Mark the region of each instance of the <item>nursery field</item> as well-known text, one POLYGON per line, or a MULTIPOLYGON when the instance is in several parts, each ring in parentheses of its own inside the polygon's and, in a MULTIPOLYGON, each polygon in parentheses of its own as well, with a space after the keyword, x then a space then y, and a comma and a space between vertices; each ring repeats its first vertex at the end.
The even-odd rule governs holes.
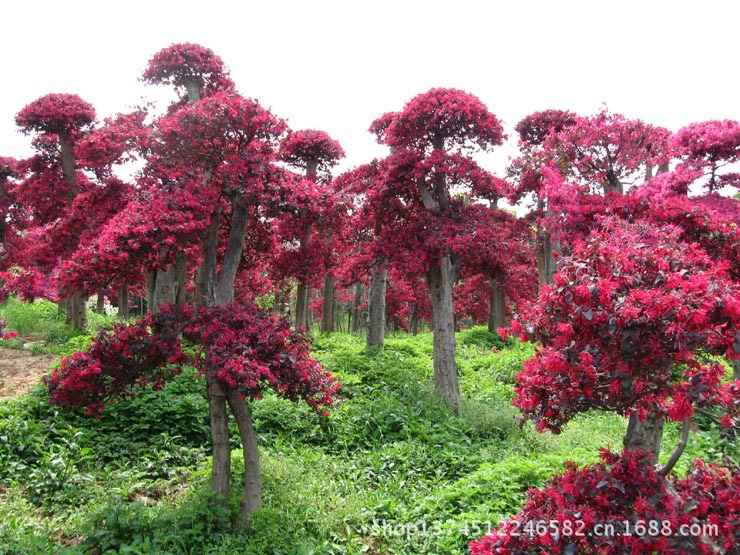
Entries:
MULTIPOLYGON (((592 412, 574 419, 559 436, 537 433, 529 423, 520 429, 517 410, 511 405, 516 374, 534 349, 528 344, 502 339, 480 327, 457 332, 457 353, 463 401, 455 414, 433 392, 431 334, 390 334, 382 351, 366 353, 364 337, 347 334, 316 335, 311 351, 343 384, 340 402, 325 419, 307 407, 268 394, 252 404, 259 443, 264 483, 263 503, 249 531, 233 531, 216 525, 224 516, 208 492, 210 468, 208 408, 203 381, 189 368, 158 391, 145 390, 137 397, 109 405, 100 420, 49 404, 46 387, 38 384, 25 393, 20 386, 0 402, 0 554, 238 554, 242 555, 377 554, 468 554, 468 544, 520 509, 529 488, 541 486, 571 460, 581 465, 597 461, 601 446, 620 451, 626 423, 617 415, 592 412)), ((51 303, 24 304, 11 300, 0 308, 0 315, 19 336, 6 342, 11 347, 43 353, 23 359, 27 369, 35 367, 39 376, 49 371, 50 353, 58 358, 87 345, 90 337, 69 332, 51 303)), ((683 473, 697 456, 711 462, 740 463, 738 446, 723 439, 714 424, 696 418, 690 440, 675 472, 683 473)), ((239 484, 243 467, 237 432, 232 433, 232 481, 239 484)), ((666 454, 678 440, 678 428, 671 423, 663 436, 666 454)), ((229 510, 238 513, 239 491, 236 487, 229 510)), ((0 372, 6 372, 7 353, 0 353, 0 372)), ((95 325, 107 325, 106 317, 90 315, 95 325)))

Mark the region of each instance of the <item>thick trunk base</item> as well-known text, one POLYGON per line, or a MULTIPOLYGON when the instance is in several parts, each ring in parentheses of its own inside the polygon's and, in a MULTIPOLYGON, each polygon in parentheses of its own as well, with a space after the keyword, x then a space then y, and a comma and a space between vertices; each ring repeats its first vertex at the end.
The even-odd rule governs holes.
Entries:
POLYGON ((230 474, 230 449, 228 416, 226 406, 226 395, 216 383, 208 384, 207 390, 209 407, 210 427, 212 439, 213 459, 211 478, 211 488, 216 494, 218 502, 224 507, 228 507, 230 474))
POLYGON ((67 317, 69 324, 75 329, 83 330, 87 329, 88 324, 87 305, 87 298, 80 292, 76 292, 68 299, 67 306, 68 313, 67 317))
POLYGON ((460 398, 457 369, 455 358, 456 347, 454 310, 453 303, 453 292, 454 286, 460 266, 460 261, 452 258, 452 255, 445 255, 438 266, 433 267, 426 273, 431 296, 433 312, 432 316, 434 372, 435 389, 443 398, 447 405, 456 410, 459 406, 460 398))
POLYGON ((490 289, 489 310, 488 331, 492 333, 497 333, 497 329, 500 328, 506 327, 506 308, 504 290, 498 282, 497 280, 491 280, 490 289))
POLYGON ((309 308, 309 297, 310 289, 308 285, 304 283, 298 283, 297 289, 295 319, 295 324, 296 328, 305 328, 306 330, 310 330, 309 308))
POLYGON ((383 348, 386 324, 386 314, 385 301, 387 282, 387 268, 380 268, 379 263, 374 265, 371 271, 370 285, 368 303, 368 315, 366 345, 367 349, 374 348, 383 348))
POLYGON ((236 527, 242 529, 250 529, 252 524, 252 517, 261 505, 262 495, 262 480, 256 431, 253 423, 251 409, 248 403, 234 391, 228 391, 227 400, 238 427, 242 446, 245 467, 243 496, 240 505, 240 512, 236 527))
POLYGON ((332 333, 335 329, 335 320, 334 316, 335 308, 334 296, 335 290, 335 282, 333 276, 328 273, 325 277, 323 289, 322 319, 321 324, 321 331, 324 333, 332 333))
POLYGON ((174 265, 162 270, 158 270, 154 279, 154 285, 152 299, 152 304, 150 308, 150 312, 158 312, 160 307, 164 305, 176 302, 178 292, 177 271, 177 267, 174 265))

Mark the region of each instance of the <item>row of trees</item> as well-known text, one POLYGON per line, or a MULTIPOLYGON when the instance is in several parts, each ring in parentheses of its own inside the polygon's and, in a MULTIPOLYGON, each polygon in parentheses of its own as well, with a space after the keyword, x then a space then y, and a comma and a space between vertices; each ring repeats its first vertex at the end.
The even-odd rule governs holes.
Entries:
POLYGON ((625 446, 658 454, 664 417, 686 422, 696 406, 729 409, 722 422, 730 425, 738 404, 737 387, 722 381, 723 369, 711 356, 740 356, 738 281, 740 274, 739 202, 716 191, 740 183, 740 175, 729 171, 740 155, 740 123, 731 121, 698 122, 675 133, 606 111, 589 117, 555 109, 533 114, 517 124, 520 152, 503 179, 477 164, 475 154, 491 150, 505 141, 502 124, 476 96, 456 89, 432 89, 373 122, 370 129, 389 154, 333 178, 329 172, 345 153, 323 130, 294 131, 256 101, 239 95, 221 60, 210 49, 178 43, 154 55, 143 76, 148 83, 173 86, 179 98, 158 118, 141 110, 96 123, 93 107, 75 95, 50 94, 19 111, 17 125, 32 135, 37 154, 28 160, 0 159, 0 196, 6 216, 1 224, 5 291, 60 301, 74 326, 85 327, 87 296, 109 297, 126 316, 130 294, 146 296, 149 313, 136 324, 100 335, 88 353, 68 358, 50 380, 53 401, 99 413, 105 401, 149 382, 160 384, 184 358, 180 345, 183 338, 201 347, 193 360, 206 377, 214 445, 213 488, 226 500, 229 474, 227 405, 238 420, 247 466, 242 524, 259 505, 259 465, 248 403, 267 386, 292 399, 303 398, 319 410, 330 405, 339 385, 311 360, 302 333, 317 314, 324 332, 333 330, 337 301, 350 307, 355 328, 366 320, 368 346, 381 346, 388 321, 413 331, 426 320, 434 334, 434 383, 439 394, 454 411, 459 404, 454 332, 462 321, 487 322, 492 330, 504 326, 513 312, 519 314, 512 327, 543 346, 520 374, 515 403, 539 428, 557 431, 576 413, 591 409, 613 410, 630 417, 625 446), (120 179, 116 169, 132 159, 144 166, 132 183, 120 179), (501 199, 530 204, 528 216, 518 218, 497 205, 501 199), (273 315, 262 313, 249 298, 272 304, 273 315), (291 321, 279 319, 289 306, 291 321))

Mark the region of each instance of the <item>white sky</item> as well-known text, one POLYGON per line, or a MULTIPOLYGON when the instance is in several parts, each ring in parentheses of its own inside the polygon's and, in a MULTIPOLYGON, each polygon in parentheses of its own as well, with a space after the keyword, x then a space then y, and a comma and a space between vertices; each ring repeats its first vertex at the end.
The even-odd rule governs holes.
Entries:
POLYGON ((369 2, 331 0, 157 1, 124 0, 120 2, 22 0, 3 3, 0 36, 3 82, 0 104, 0 156, 24 157, 31 152, 29 138, 17 133, 13 117, 26 104, 47 93, 75 93, 94 105, 100 118, 126 110, 144 98, 162 97, 162 89, 137 82, 151 54, 175 42, 194 42, 209 47, 226 62, 241 94, 255 98, 295 128, 322 128, 342 144, 348 156, 341 169, 356 166, 386 152, 367 131, 371 121, 386 111, 399 110, 410 97, 436 86, 461 88, 477 95, 503 121, 511 140, 485 163, 499 172, 515 148, 513 127, 521 117, 540 109, 563 108, 590 115, 606 104, 610 110, 675 130, 686 124, 709 119, 740 119, 739 63, 740 5, 732 0, 675 1, 441 0, 377 0, 369 2))

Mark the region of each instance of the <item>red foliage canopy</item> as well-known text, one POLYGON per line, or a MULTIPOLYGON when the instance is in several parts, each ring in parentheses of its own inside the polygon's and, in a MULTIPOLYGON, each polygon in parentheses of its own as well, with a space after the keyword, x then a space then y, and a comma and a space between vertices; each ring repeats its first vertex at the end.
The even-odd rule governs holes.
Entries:
POLYGON ((601 451, 601 462, 580 469, 568 462, 565 473, 555 476, 545 488, 529 491, 529 498, 517 516, 502 524, 500 528, 470 545, 471 555, 535 555, 593 553, 612 555, 656 553, 667 555, 733 553, 740 541, 740 475, 714 466, 707 467, 699 461, 684 479, 676 480, 672 487, 656 472, 653 458, 646 453, 625 451, 622 455, 601 451))
POLYGON ((524 118, 518 122, 515 128, 519 136, 519 146, 524 150, 530 150, 535 147, 542 146, 550 135, 559 133, 569 126, 577 123, 577 115, 569 111, 553 109, 536 112, 524 118))
POLYGON ((377 134, 379 142, 395 148, 411 148, 428 153, 432 149, 442 149, 456 151, 460 149, 470 149, 471 142, 484 150, 501 144, 504 138, 503 129, 500 122, 476 96, 461 90, 446 88, 436 88, 412 98, 405 106, 403 111, 396 114, 387 114, 376 120, 370 130, 377 134))
POLYGON ((289 133, 282 142, 278 154, 278 159, 305 171, 310 169, 322 171, 336 165, 339 160, 345 156, 344 151, 339 143, 331 138, 326 132, 319 130, 302 130, 289 133))
POLYGON ((155 84, 169 84, 179 87, 187 87, 190 82, 195 83, 205 95, 219 91, 232 91, 234 86, 222 61, 211 49, 192 43, 180 43, 172 45, 157 52, 151 59, 143 75, 143 80, 148 83, 155 84))
POLYGON ((621 190, 622 186, 637 179, 640 171, 644 172, 646 167, 658 165, 668 160, 669 155, 668 142, 670 138, 670 132, 663 128, 652 126, 641 121, 628 119, 622 115, 603 110, 596 115, 589 117, 577 117, 574 122, 562 128, 560 132, 549 134, 544 144, 545 155, 566 173, 575 176, 582 185, 590 187, 596 191, 621 190))
POLYGON ((301 399, 320 412, 331 406, 340 387, 336 379, 310 356, 308 340, 302 335, 291 330, 290 322, 262 312, 253 302, 247 301, 239 304, 194 308, 188 305, 163 307, 159 313, 150 313, 134 324, 117 324, 112 332, 101 330, 90 348, 63 359, 60 367, 47 379, 52 403, 70 407, 85 407, 90 415, 99 416, 104 409, 105 402, 116 397, 133 395, 137 388, 150 384, 160 388, 169 376, 179 373, 181 364, 190 364, 197 368, 207 381, 217 383, 224 391, 235 390, 245 397, 258 398, 266 388, 272 388, 281 396, 294 401, 301 399), (183 339, 195 347, 184 351, 183 339))
POLYGON ((284 121, 276 117, 257 102, 234 93, 220 92, 197 103, 185 105, 175 112, 162 118, 153 137, 155 154, 154 165, 183 170, 187 168, 197 168, 206 173, 213 187, 227 194, 239 190, 250 202, 260 200, 264 194, 278 198, 281 192, 275 181, 271 164, 280 139, 287 127, 284 121))
POLYGON ((577 413, 591 409, 611 410, 622 414, 660 412, 677 421, 691 416, 694 404, 723 404, 731 408, 740 392, 723 382, 724 369, 718 362, 703 359, 705 354, 726 355, 731 359, 740 357, 740 289, 728 279, 723 266, 717 265, 697 246, 679 242, 677 230, 655 228, 647 224, 628 224, 613 222, 593 232, 585 243, 576 246, 572 256, 562 259, 552 285, 544 287, 527 323, 542 345, 517 377, 515 405, 541 429, 557 431, 577 413))
POLYGON ((16 124, 26 133, 33 132, 62 134, 81 129, 89 125, 94 121, 96 116, 94 108, 75 94, 48 94, 27 105, 16 115, 16 124))
POLYGON ((725 185, 739 186, 740 182, 740 174, 734 172, 722 175, 717 175, 717 171, 720 167, 738 162, 740 158, 740 122, 732 120, 716 120, 691 124, 683 128, 673 135, 671 139, 671 146, 679 157, 683 160, 683 164, 690 168, 709 172, 709 179, 706 186, 710 192, 725 185))

